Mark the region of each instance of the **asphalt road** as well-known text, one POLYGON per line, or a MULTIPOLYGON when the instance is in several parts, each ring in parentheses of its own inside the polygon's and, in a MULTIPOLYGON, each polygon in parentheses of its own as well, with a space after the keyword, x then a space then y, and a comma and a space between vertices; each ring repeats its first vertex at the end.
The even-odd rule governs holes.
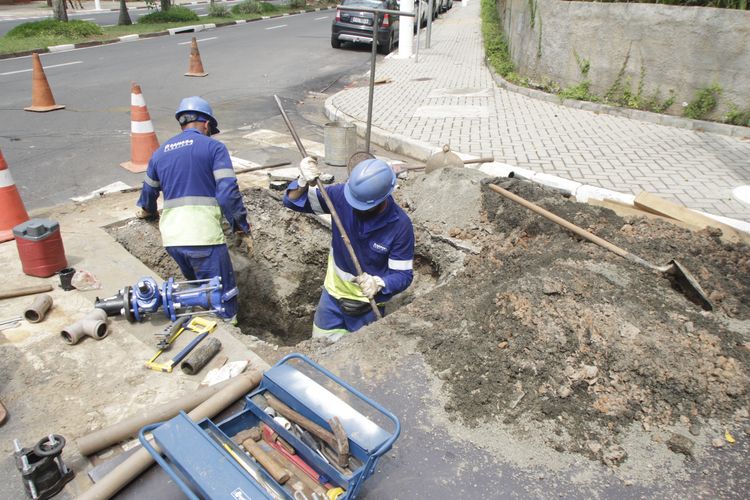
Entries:
MULTIPOLYGON (((103 0, 101 3, 102 7, 102 11, 98 12, 87 11, 79 14, 76 10, 68 9, 68 16, 69 20, 83 20, 93 22, 101 26, 109 26, 116 25, 119 17, 119 12, 110 10, 119 6, 114 2, 103 0)), ((27 17, 22 19, 4 20, 0 20, 0 36, 4 35, 11 29, 20 24, 45 19, 51 16, 40 10, 40 15, 27 17)), ((194 11, 200 16, 204 16, 208 14, 209 4, 200 4, 198 5, 182 5, 194 11)), ((129 8, 128 12, 133 23, 142 16, 151 12, 146 9, 139 9, 129 8)), ((242 0, 231 0, 224 2, 219 2, 229 8, 242 0)), ((272 1, 271 3, 280 3, 272 1)))
POLYGON ((179 131, 173 115, 181 97, 202 94, 212 105, 223 133, 219 137, 241 138, 241 127, 249 128, 278 114, 272 95, 294 100, 302 100, 308 91, 320 91, 341 77, 368 71, 369 50, 338 50, 330 48, 330 27, 333 11, 303 14, 227 27, 197 33, 204 67, 209 74, 206 78, 184 77, 188 62, 191 34, 159 37, 40 56, 57 103, 66 105, 66 109, 47 113, 31 113, 23 110, 31 101, 31 61, 29 57, 0 60, 0 117, 0 146, 27 208, 50 206, 119 180, 131 185, 140 185, 143 175, 129 173, 118 165, 130 158, 130 89, 132 80, 141 85, 159 140, 164 141, 179 131))

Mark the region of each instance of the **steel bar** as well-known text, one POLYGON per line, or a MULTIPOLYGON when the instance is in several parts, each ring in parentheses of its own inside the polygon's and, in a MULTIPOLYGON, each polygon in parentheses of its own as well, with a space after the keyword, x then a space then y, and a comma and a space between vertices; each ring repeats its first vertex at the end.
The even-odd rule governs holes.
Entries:
MULTIPOLYGON (((355 253, 350 240, 334 206, 328 195, 326 190, 319 178, 316 185, 330 211, 331 216, 339 231, 354 265, 357 275, 361 275, 363 272, 358 258, 355 253)), ((278 96, 273 95, 282 117, 296 144, 300 153, 303 157, 307 157, 307 153, 291 122, 285 112, 278 96)), ((374 299, 369 299, 371 307, 377 319, 382 319, 382 315, 374 299)))

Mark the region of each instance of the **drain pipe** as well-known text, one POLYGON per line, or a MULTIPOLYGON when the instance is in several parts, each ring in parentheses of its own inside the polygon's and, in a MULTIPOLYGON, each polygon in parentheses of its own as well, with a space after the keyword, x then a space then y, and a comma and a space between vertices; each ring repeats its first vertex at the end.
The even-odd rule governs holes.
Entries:
MULTIPOLYGON (((154 459, 146 449, 140 448, 131 455, 124 461, 77 498, 77 500, 105 500, 111 498, 120 490, 147 469, 154 463, 154 459)), ((260 382, 262 374, 257 371, 252 371, 233 378, 231 383, 215 394, 188 414, 193 421, 198 421, 204 418, 212 418, 256 387, 260 382)))
POLYGON ((27 321, 31 323, 37 323, 43 321, 47 313, 52 306, 53 302, 51 296, 44 294, 45 295, 38 296, 28 308, 24 312, 24 316, 27 321))
POLYGON ((61 331, 61 336, 66 343, 73 345, 79 342, 82 337, 89 336, 97 340, 105 338, 108 334, 108 327, 106 322, 107 318, 107 313, 101 309, 95 309, 75 323, 67 327, 61 331))

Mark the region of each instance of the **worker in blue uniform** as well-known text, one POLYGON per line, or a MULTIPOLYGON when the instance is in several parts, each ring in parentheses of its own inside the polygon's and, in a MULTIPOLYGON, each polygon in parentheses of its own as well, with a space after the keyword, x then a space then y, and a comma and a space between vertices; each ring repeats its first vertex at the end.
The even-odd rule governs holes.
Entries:
MULTIPOLYGON (((369 301, 373 298, 384 315, 382 304, 407 288, 413 280, 414 235, 412 222, 391 196, 396 184, 396 176, 392 168, 382 160, 368 159, 358 164, 352 171, 346 183, 327 187, 326 191, 350 240, 363 272, 358 275, 337 225, 332 225, 332 242, 323 289, 314 317, 313 337, 322 337, 334 341, 376 320, 369 301)), ((315 157, 307 157, 300 162, 300 177, 290 184, 285 194, 284 205, 295 211, 320 214, 330 213, 330 209, 314 184, 320 174, 315 157)))
POLYGON ((238 290, 221 222, 223 213, 231 229, 246 245, 248 252, 252 254, 252 240, 246 211, 229 154, 225 145, 209 136, 219 133, 217 121, 208 102, 194 95, 181 100, 175 116, 183 131, 162 144, 153 154, 148 165, 138 206, 137 217, 152 218, 157 216, 157 200, 161 191, 165 196, 159 226, 163 244, 167 252, 176 261, 185 277, 189 280, 221 277, 223 289, 220 317, 236 320, 238 290))

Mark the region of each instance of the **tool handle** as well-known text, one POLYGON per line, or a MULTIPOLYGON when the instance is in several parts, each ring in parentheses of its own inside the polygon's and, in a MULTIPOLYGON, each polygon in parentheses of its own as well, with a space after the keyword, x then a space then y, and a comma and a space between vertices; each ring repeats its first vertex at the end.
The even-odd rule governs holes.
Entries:
POLYGON ((626 259, 651 267, 648 263, 633 255, 629 252, 589 232, 525 199, 494 184, 489 184, 489 188, 508 199, 517 203, 559 225, 583 238, 604 248, 626 259))
POLYGON ((337 451, 336 440, 334 434, 297 412, 280 401, 268 392, 263 396, 265 396, 268 403, 274 410, 289 420, 298 424, 305 429, 324 441, 337 451))
MULTIPOLYGON (((363 273, 360 263, 355 253, 350 240, 333 204, 330 199, 324 186, 321 181, 317 178, 316 186, 320 192, 340 233, 358 276, 363 273)), ((300 153, 304 157, 308 157, 307 153, 291 122, 286 114, 280 101, 277 95, 273 95, 282 117, 296 144, 300 153)), ((374 299, 368 299, 377 320, 383 318, 374 299)))
POLYGON ((290 477, 290 473, 275 460, 252 439, 248 439, 243 441, 242 445, 274 479, 276 481, 280 484, 284 484, 290 477))
POLYGON ((261 170, 278 168, 286 166, 291 164, 290 160, 282 162, 271 164, 253 167, 241 168, 235 170, 235 174, 240 174, 244 173, 257 171, 261 170))
POLYGON ((490 156, 492 157, 482 157, 480 158, 467 160, 463 160, 464 165, 473 164, 489 163, 494 162, 494 157, 490 156))
POLYGON ((23 287, 0 292, 0 299, 4 299, 17 297, 41 293, 52 291, 53 287, 50 285, 39 285, 35 286, 23 287))
POLYGON ((191 341, 189 344, 172 359, 171 362, 172 367, 176 366, 183 359, 204 339, 208 336, 209 332, 204 332, 191 341))

